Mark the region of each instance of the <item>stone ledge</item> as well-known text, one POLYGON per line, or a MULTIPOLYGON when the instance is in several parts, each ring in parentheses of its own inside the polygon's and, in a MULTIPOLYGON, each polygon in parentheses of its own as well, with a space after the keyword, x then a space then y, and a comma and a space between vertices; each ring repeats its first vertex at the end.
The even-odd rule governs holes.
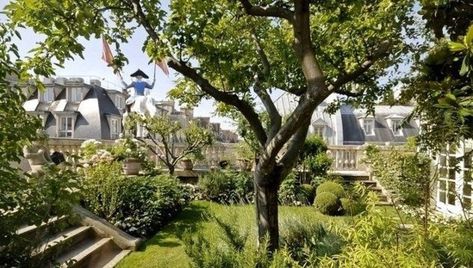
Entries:
POLYGON ((101 233, 112 238, 115 243, 122 249, 135 251, 143 244, 143 240, 139 238, 134 237, 121 230, 115 226, 103 219, 99 217, 87 210, 79 206, 74 206, 73 211, 79 215, 81 219, 81 223, 84 225, 91 226, 101 233))

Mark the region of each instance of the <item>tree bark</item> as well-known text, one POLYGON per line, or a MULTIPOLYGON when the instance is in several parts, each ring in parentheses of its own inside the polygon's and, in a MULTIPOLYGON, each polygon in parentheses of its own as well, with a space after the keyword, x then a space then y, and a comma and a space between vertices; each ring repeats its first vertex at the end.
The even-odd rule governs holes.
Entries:
POLYGON ((173 165, 168 165, 169 174, 172 175, 174 174, 175 170, 175 166, 173 165))
POLYGON ((282 172, 276 167, 266 176, 264 171, 257 169, 255 172, 255 181, 254 185, 255 189, 255 201, 257 221, 258 231, 258 240, 259 246, 266 241, 268 251, 271 252, 279 248, 279 237, 278 214, 278 191, 282 176, 282 172))

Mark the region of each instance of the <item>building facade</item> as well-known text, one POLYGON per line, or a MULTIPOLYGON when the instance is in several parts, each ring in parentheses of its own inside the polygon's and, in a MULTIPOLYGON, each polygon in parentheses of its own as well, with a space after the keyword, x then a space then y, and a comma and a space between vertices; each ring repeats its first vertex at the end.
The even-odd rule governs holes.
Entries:
POLYGON ((64 78, 48 78, 43 81, 45 88, 44 92, 36 89, 32 90, 28 99, 23 105, 26 111, 41 118, 44 130, 50 137, 84 139, 117 139, 122 130, 122 117, 125 107, 125 95, 119 91, 113 90, 107 90, 101 87, 100 81, 91 79, 89 83, 85 83, 83 78, 72 78, 68 79, 64 78))
MULTIPOLYGON (((394 106, 376 105, 374 108, 374 115, 369 113, 366 109, 356 109, 350 106, 346 105, 341 106, 334 114, 330 114, 325 111, 327 107, 327 103, 322 103, 316 109, 312 115, 311 121, 309 129, 309 133, 318 135, 324 139, 328 145, 362 145, 366 144, 389 145, 400 145, 405 143, 408 137, 417 136, 419 129, 419 123, 415 120, 407 120, 414 108, 413 106, 394 106)), ((288 115, 297 107, 298 99, 296 96, 288 94, 284 94, 276 100, 275 104, 283 117, 288 115)))
MULTIPOLYGON (((31 114, 38 116, 42 121, 43 128, 50 138, 88 139, 109 140, 117 139, 122 132, 123 126, 123 115, 126 111, 125 102, 127 96, 120 90, 106 89, 101 86, 100 80, 92 79, 87 82, 82 78, 46 78, 43 82, 46 90, 31 89, 25 88, 25 92, 29 97, 23 105, 24 109, 31 114)), ((225 143, 238 142, 238 135, 230 131, 221 129, 219 123, 211 123, 208 117, 201 118, 193 116, 193 109, 183 107, 179 110, 175 109, 175 101, 155 101, 159 116, 168 116, 174 121, 178 121, 184 129, 191 121, 204 122, 201 126, 211 129, 217 141, 225 143)), ((183 137, 177 137, 178 142, 183 141, 183 137)))

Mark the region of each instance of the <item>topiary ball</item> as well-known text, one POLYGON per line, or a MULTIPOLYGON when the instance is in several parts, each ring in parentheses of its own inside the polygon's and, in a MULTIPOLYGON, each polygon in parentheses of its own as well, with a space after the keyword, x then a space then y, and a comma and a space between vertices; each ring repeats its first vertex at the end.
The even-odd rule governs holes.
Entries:
POLYGON ((327 192, 323 192, 321 193, 316 195, 314 203, 314 205, 322 214, 334 216, 340 214, 341 208, 340 202, 338 198, 333 193, 327 192))
POLYGON ((304 198, 303 202, 304 201, 307 204, 311 204, 314 202, 315 194, 315 187, 311 185, 307 184, 302 184, 301 187, 301 192, 304 198))
POLYGON ((333 194, 338 198, 342 198, 346 196, 345 191, 342 185, 338 183, 331 181, 326 181, 318 186, 316 192, 317 195, 321 194, 319 193, 328 192, 333 194))

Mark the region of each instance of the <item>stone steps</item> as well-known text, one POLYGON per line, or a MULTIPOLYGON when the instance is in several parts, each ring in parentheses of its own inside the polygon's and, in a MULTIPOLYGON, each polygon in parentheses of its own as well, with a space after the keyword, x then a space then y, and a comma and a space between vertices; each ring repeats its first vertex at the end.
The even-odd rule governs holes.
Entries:
POLYGON ((378 201, 377 205, 382 206, 387 206, 392 204, 389 202, 389 198, 383 193, 383 189, 379 186, 377 182, 373 180, 370 180, 369 177, 365 176, 345 176, 343 181, 345 184, 362 183, 369 191, 373 192, 377 195, 378 199, 378 201))
POLYGON ((39 263, 48 263, 43 267, 88 267, 92 268, 109 267, 114 267, 119 261, 131 252, 127 249, 123 250, 117 245, 111 237, 107 237, 104 233, 94 227, 80 224, 68 224, 65 228, 58 230, 56 225, 66 222, 63 217, 54 217, 38 226, 25 226, 19 229, 17 233, 27 238, 31 237, 35 238, 42 237, 42 242, 33 252, 33 258, 37 259, 39 263))

